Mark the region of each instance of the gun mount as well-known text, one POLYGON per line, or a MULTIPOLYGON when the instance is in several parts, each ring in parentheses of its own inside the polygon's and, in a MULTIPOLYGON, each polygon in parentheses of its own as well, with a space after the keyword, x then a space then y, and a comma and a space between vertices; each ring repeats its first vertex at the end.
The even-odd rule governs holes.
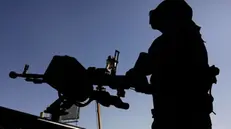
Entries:
MULTIPOLYGON (((44 74, 33 74, 27 73, 28 69, 29 69, 29 65, 25 65, 24 71, 20 74, 15 72, 10 72, 9 76, 14 79, 18 77, 25 78, 25 81, 32 82, 36 84, 46 83, 50 85, 50 86, 58 91, 59 98, 60 103, 63 102, 60 106, 63 110, 62 113, 65 114, 63 111, 69 108, 74 104, 77 106, 82 107, 86 106, 94 100, 98 101, 102 105, 108 107, 113 104, 116 108, 127 109, 129 108, 129 104, 122 101, 121 98, 125 96, 125 91, 132 87, 133 87, 130 83, 128 78, 124 75, 116 75, 116 70, 118 62, 119 53, 116 49, 114 57, 108 56, 107 62, 106 64, 106 68, 100 68, 90 67, 86 69, 82 66, 80 62, 74 58, 69 56, 57 56, 59 55, 54 56, 44 74), (108 86, 112 89, 117 90, 117 95, 112 95, 103 88, 103 86, 108 86), (95 84, 98 88, 93 88, 95 84)), ((147 85, 147 82, 142 83, 147 85)), ((143 80, 141 81, 147 81, 143 80)))

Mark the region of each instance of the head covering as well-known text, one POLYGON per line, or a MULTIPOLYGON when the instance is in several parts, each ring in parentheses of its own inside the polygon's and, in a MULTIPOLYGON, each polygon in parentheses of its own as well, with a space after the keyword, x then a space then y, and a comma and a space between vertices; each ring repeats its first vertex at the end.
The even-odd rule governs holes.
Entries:
POLYGON ((156 9, 150 11, 150 18, 157 19, 155 20, 162 19, 167 19, 184 20, 192 20, 193 12, 191 7, 183 0, 165 0, 159 4, 156 9))

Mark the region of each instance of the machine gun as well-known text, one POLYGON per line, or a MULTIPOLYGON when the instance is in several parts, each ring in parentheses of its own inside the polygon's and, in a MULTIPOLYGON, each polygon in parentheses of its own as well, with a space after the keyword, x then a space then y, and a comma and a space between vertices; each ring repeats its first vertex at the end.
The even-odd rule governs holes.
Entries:
MULTIPOLYGON (((129 81, 125 75, 116 75, 116 70, 118 62, 119 55, 119 51, 116 50, 114 57, 109 56, 106 62, 106 68, 100 68, 90 67, 86 69, 82 66, 80 62, 73 57, 67 56, 57 56, 59 55, 54 56, 44 74, 35 74, 27 73, 28 69, 29 69, 29 65, 25 65, 24 70, 21 74, 14 72, 10 72, 9 76, 14 79, 18 77, 25 78, 25 81, 32 82, 36 84, 46 83, 50 85, 50 86, 58 91, 59 99, 52 104, 54 108, 47 108, 53 111, 57 108, 60 113, 60 115, 65 114, 65 110, 69 109, 74 103, 77 106, 82 107, 86 106, 95 100, 102 105, 106 107, 113 105, 117 108, 124 109, 129 109, 129 104, 122 101, 120 97, 125 97, 125 91, 134 86, 131 85, 129 81), (117 95, 112 95, 103 88, 103 86, 108 86, 112 89, 117 90, 117 95), (97 88, 93 87, 97 85, 97 88)), ((146 84, 149 82, 145 82, 142 84, 146 84)), ((147 81, 143 80, 141 81, 147 81)))

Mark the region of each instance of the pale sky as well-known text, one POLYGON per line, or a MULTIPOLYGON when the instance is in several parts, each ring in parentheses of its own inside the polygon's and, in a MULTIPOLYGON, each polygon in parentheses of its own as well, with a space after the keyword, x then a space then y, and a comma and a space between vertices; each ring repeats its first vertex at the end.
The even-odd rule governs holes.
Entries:
MULTIPOLYGON (((68 55, 77 58, 86 68, 91 66, 100 67, 104 67, 106 58, 110 54, 114 54, 114 50, 117 49, 121 52, 118 69, 118 74, 123 74, 133 66, 138 56, 141 51, 147 51, 153 40, 158 37, 160 33, 151 29, 148 23, 148 15, 149 11, 157 6, 162 0, 99 0, 95 1, 91 0, 8 0, 0 0, 0 56, 1 60, 0 65, 0 105, 6 107, 36 115, 42 111, 57 98, 57 92, 46 84, 38 85, 26 82, 22 79, 13 80, 8 77, 9 71, 14 70, 21 73, 25 63, 30 65, 29 72, 38 73, 43 73, 54 55, 68 55)), ((231 0, 187 0, 194 11, 194 19, 197 24, 202 27, 201 32, 206 43, 209 54, 210 65, 215 64, 222 70, 218 78, 218 84, 213 86, 213 94, 215 99, 214 106, 214 110, 217 114, 216 116, 212 115, 213 125, 213 129, 230 129, 231 107, 231 90, 231 72, 230 68, 231 64, 230 52, 231 46, 231 0)), ((149 128, 153 120, 151 116, 152 102, 152 97, 137 93, 133 91, 128 91, 124 100, 130 104, 130 110, 125 110, 117 109, 113 107, 101 109, 102 116, 103 129, 109 129, 128 128, 132 129, 149 128)), ((79 125, 88 129, 96 129, 96 114, 95 103, 91 103, 90 105, 81 109, 80 120, 79 125)), ((113 94, 116 94, 113 90, 108 90, 113 94)))

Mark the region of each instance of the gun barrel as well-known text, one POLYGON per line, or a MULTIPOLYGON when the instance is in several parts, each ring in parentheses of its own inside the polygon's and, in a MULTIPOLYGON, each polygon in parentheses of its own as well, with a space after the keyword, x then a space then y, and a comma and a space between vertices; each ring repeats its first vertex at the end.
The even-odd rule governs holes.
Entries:
POLYGON ((9 77, 14 79, 18 77, 27 78, 35 78, 33 79, 39 78, 43 78, 44 75, 40 74, 20 74, 13 71, 12 70, 9 74, 9 77))

